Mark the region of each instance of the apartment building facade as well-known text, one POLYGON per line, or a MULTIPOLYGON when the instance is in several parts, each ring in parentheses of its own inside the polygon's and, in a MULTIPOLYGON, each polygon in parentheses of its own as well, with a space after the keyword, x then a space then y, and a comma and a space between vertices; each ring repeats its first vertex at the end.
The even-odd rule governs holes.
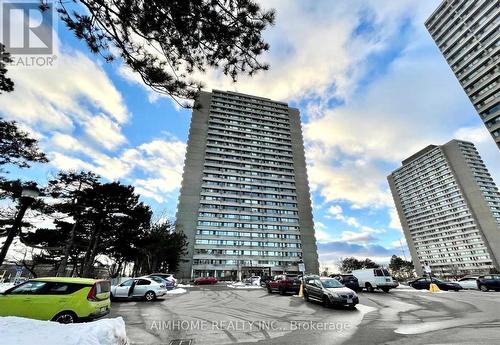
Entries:
POLYGON ((221 279, 240 279, 254 274, 263 275, 298 271, 298 264, 303 262, 307 272, 315 273, 319 271, 309 188, 308 184, 299 111, 282 102, 238 93, 214 90, 210 92, 201 92, 193 110, 178 208, 176 230, 185 232, 188 242, 187 252, 177 274, 182 278, 193 278, 205 276, 214 276, 221 279))
POLYGON ((417 273, 422 276, 424 263, 428 264, 434 273, 442 275, 479 274, 488 272, 493 268, 500 269, 500 193, 476 149, 472 143, 458 140, 453 140, 444 145, 430 145, 402 162, 402 166, 387 177, 392 194, 417 273))
POLYGON ((500 15, 500 2, 496 0, 444 0, 428 19, 425 24, 429 32, 447 61, 450 67, 477 111, 499 148, 500 148, 500 15))

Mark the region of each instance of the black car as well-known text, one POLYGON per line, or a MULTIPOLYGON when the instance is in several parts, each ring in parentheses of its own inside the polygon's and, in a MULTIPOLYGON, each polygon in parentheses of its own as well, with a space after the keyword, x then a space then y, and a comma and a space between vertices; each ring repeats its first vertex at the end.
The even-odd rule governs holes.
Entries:
POLYGON ((486 275, 478 277, 477 282, 478 287, 481 291, 485 291, 491 290, 500 291, 500 275, 496 274, 492 274, 490 275, 486 275))
POLYGON ((410 282, 409 281, 409 286, 419 290, 422 289, 426 289, 428 290, 430 288, 430 284, 433 283, 437 285, 441 290, 448 291, 450 290, 457 291, 464 289, 457 283, 446 281, 440 280, 436 278, 422 277, 410 282))
POLYGON ((272 279, 274 277, 269 276, 265 275, 267 276, 262 276, 260 280, 260 285, 262 286, 266 286, 268 281, 272 279))
POLYGON ((361 290, 359 284, 358 279, 354 276, 351 274, 339 274, 337 275, 331 275, 330 277, 336 279, 345 286, 357 292, 361 290))

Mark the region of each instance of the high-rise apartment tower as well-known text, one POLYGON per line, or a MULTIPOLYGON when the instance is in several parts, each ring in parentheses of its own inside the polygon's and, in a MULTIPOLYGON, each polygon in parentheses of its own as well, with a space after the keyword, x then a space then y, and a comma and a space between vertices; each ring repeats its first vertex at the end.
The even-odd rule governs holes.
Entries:
POLYGON ((185 232, 188 242, 187 254, 183 259, 177 274, 182 278, 206 276, 214 276, 225 279, 240 279, 254 274, 264 275, 298 271, 300 262, 304 263, 307 272, 318 273, 319 269, 304 151, 299 111, 282 102, 238 93, 213 90, 213 93, 201 92, 193 109, 177 215, 177 230, 185 232))
POLYGON ((442 146, 430 145, 403 161, 403 165, 387 177, 403 229, 417 273, 423 274, 423 263, 428 263, 434 273, 442 275, 454 275, 463 273, 474 274, 487 273, 493 268, 500 269, 500 193, 473 144, 465 141, 453 140, 442 146))
POLYGON ((426 27, 450 66, 499 148, 500 148, 500 2, 496 0, 444 0, 425 23, 426 27))

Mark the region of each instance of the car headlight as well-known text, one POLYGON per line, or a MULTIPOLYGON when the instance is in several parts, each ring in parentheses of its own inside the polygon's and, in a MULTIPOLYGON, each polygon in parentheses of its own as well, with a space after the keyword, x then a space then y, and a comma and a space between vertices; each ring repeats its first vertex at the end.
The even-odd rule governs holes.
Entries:
POLYGON ((338 293, 332 292, 328 292, 329 295, 334 298, 338 298, 340 297, 338 293))

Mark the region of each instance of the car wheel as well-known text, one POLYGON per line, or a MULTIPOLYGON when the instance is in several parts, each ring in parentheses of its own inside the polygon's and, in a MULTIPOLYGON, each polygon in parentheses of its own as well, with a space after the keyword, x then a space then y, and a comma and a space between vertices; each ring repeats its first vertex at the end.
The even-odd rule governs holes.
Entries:
POLYGON ((55 317, 51 320, 62 324, 67 324, 76 323, 78 319, 75 313, 74 313, 70 311, 64 311, 54 316, 55 317))
POLYGON ((267 289, 268 293, 272 294, 271 293, 273 292, 271 288, 271 287, 268 286, 267 289))
POLYGON ((153 291, 149 291, 144 295, 144 299, 147 301, 152 301, 156 299, 156 296, 154 292, 153 291))
POLYGON ((373 287, 370 283, 366 283, 366 287, 365 285, 367 291, 370 292, 374 292, 374 288, 373 287))
POLYGON ((280 287, 279 290, 279 294, 283 296, 286 294, 285 290, 283 290, 285 289, 280 287))
POLYGON ((481 285, 479 288, 481 291, 486 292, 489 290, 487 286, 485 285, 481 285))
POLYGON ((310 300, 307 292, 305 290, 303 293, 305 301, 308 302, 310 302, 310 300))
POLYGON ((331 304, 329 298, 327 296, 323 296, 322 303, 323 301, 323 306, 326 307, 330 307, 331 304))
POLYGON ((382 291, 385 293, 389 293, 390 289, 388 288, 382 288, 382 291))

